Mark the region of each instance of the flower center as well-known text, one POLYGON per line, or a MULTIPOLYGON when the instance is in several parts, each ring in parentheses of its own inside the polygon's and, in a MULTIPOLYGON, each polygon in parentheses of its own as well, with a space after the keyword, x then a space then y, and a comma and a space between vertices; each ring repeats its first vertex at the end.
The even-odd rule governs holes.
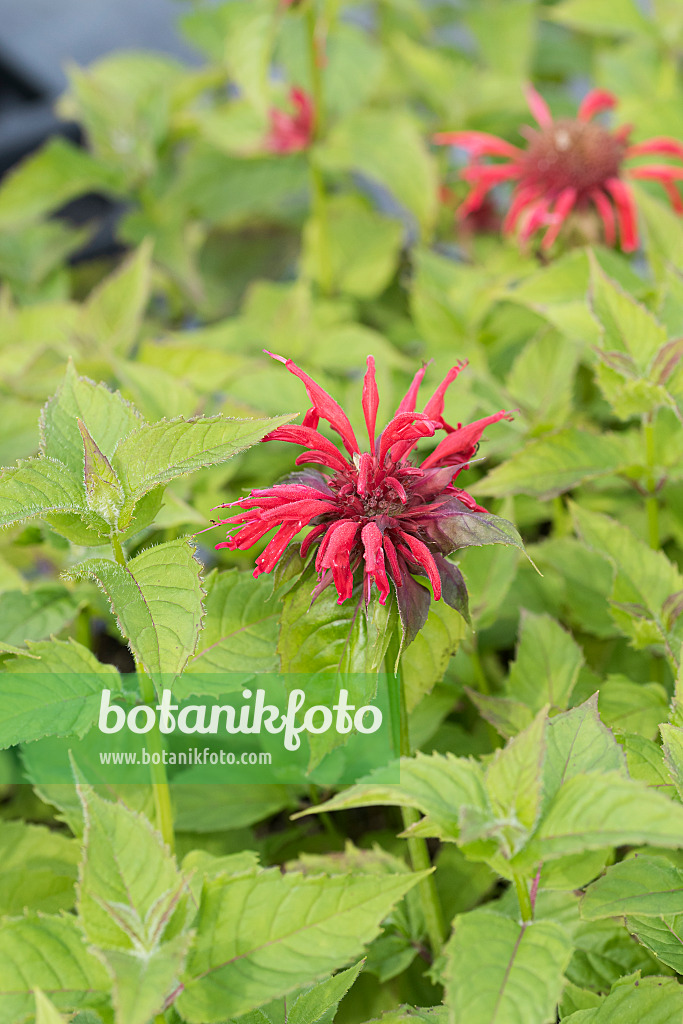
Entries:
POLYGON ((618 176, 620 166, 627 145, 626 141, 612 134, 600 124, 572 119, 558 119, 552 126, 541 131, 533 131, 524 160, 524 183, 536 187, 545 194, 558 194, 565 189, 573 187, 581 194, 603 185, 610 178, 618 176))

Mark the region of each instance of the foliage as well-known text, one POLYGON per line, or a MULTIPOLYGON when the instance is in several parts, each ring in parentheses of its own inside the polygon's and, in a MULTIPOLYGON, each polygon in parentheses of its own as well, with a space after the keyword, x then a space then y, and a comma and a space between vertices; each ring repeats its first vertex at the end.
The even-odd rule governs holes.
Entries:
POLYGON ((199 58, 192 67, 153 53, 114 53, 88 68, 73 68, 60 111, 84 126, 85 148, 54 138, 0 182, 0 463, 0 878, 0 1017, 4 1024, 284 1024, 546 1024, 662 1024, 683 1019, 683 456, 683 227, 654 184, 638 190, 642 249, 634 257, 603 245, 590 217, 561 233, 548 254, 500 233, 505 187, 494 195, 491 224, 453 215, 467 191, 460 153, 431 146, 431 136, 446 130, 492 131, 514 143, 526 112, 523 85, 531 79, 559 117, 574 115, 578 81, 615 92, 636 142, 656 135, 683 140, 682 17, 677 2, 501 0, 459 3, 233 0, 181 9, 180 27, 199 58), (254 552, 214 550, 224 531, 206 531, 213 510, 292 472, 287 446, 260 440, 304 412, 301 387, 263 348, 290 356, 340 402, 356 432, 364 430, 360 397, 367 354, 374 354, 385 423, 422 362, 432 391, 459 358, 470 362, 445 402, 444 420, 460 424, 510 408, 515 420, 491 425, 463 483, 490 512, 518 526, 531 562, 515 546, 470 547, 453 555, 468 584, 471 625, 444 602, 433 601, 424 628, 402 656, 411 754, 400 759, 400 785, 382 769, 348 789, 293 783, 178 787, 167 804, 165 785, 86 785, 75 764, 73 782, 49 784, 38 775, 38 739, 69 746, 96 722, 101 691, 149 705, 167 684, 179 698, 218 696, 210 673, 231 673, 236 687, 263 673, 395 669, 395 611, 372 600, 366 617, 326 592, 310 607, 314 575, 292 549, 274 577, 252 578, 254 552), (282 153, 270 144, 274 109, 292 118, 292 86, 311 95, 316 117, 307 143, 282 153), (117 213, 106 255, 88 259, 88 244, 104 225, 74 226, 62 207, 87 192, 99 194, 117 213), (429 915, 435 892, 444 915, 443 930, 429 915))

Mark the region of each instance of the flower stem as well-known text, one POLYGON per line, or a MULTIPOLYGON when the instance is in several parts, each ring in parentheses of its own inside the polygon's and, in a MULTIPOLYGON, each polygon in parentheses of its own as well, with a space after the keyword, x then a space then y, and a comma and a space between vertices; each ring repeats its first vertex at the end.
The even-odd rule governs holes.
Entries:
MULTIPOLYGON (((318 267, 318 282, 323 293, 327 295, 333 291, 333 279, 330 246, 328 205, 324 177, 313 152, 309 151, 308 159, 311 178, 313 214, 317 229, 318 267)), ((310 4, 306 14, 314 124, 313 125, 313 140, 319 139, 323 133, 325 115, 324 106, 324 96, 317 20, 314 5, 310 4)))
POLYGON ((520 875, 514 875, 514 884, 520 908, 521 916, 523 922, 530 922, 533 918, 533 907, 528 887, 526 881, 520 875))
MULTIPOLYGON (((159 753, 159 764, 154 764, 154 757, 150 765, 150 775, 154 801, 157 826, 164 841, 173 852, 174 846, 174 832, 171 800, 166 768, 163 762, 163 754, 164 746, 157 722, 147 736, 151 754, 159 753)), ((136 660, 136 673, 139 681, 141 696, 147 705, 155 707, 157 698, 153 682, 136 660)), ((112 532, 111 544, 115 559, 122 566, 126 566, 126 559, 118 536, 112 532)), ((159 1020, 164 1021, 164 1017, 160 1015, 159 1020)))
MULTIPOLYGON (((410 757, 412 753, 409 736, 409 727, 404 678, 398 652, 400 648, 400 641, 395 634, 390 643, 386 658, 386 664, 392 716, 392 726, 394 741, 398 740, 398 752, 401 757, 410 757)), ((445 934, 444 918, 434 878, 433 872, 419 883, 418 890, 427 933, 434 959, 440 954, 445 934)), ((407 837, 408 852, 413 871, 429 870, 432 866, 426 841, 421 837, 407 837)), ((405 807, 401 809, 404 830, 408 829, 420 819, 419 813, 413 808, 405 807)))
POLYGON ((645 500, 647 517, 648 533, 648 540, 650 547, 656 550, 660 548, 659 517, 658 501, 656 495, 656 484, 655 471, 656 461, 654 431, 652 417, 650 414, 644 417, 642 422, 645 445, 646 463, 647 468, 646 485, 648 493, 645 500))

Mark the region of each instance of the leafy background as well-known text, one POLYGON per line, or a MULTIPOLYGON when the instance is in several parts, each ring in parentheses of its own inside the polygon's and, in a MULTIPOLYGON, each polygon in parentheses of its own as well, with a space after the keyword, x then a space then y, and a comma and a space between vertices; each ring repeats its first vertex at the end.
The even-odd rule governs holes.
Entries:
MULTIPOLYGON (((13 778, 0 803, 0 1016, 9 1024, 193 1022, 398 1022, 656 1024, 683 1020, 683 691, 675 694, 683 632, 683 228, 654 186, 638 189, 643 248, 634 258, 562 236, 549 259, 453 220, 462 191, 456 158, 428 142, 434 131, 472 127, 516 139, 527 118, 522 86, 531 79, 559 114, 570 115, 590 85, 614 90, 635 141, 659 134, 683 139, 683 12, 677 0, 378 2, 235 0, 181 13, 181 29, 205 61, 196 69, 155 54, 118 53, 72 73, 60 111, 85 127, 87 149, 53 139, 0 185, 0 462, 9 468, 0 484, 0 635, 3 669, 28 674, 19 694, 1 677, 3 765, 13 778), (180 693, 195 693, 200 670, 313 671, 333 661, 344 624, 324 601, 311 618, 249 571, 254 555, 216 552, 206 528, 213 507, 281 477, 292 465, 283 445, 253 446, 277 418, 303 411, 300 384, 262 354, 265 347, 292 357, 336 396, 358 429, 364 357, 375 354, 384 415, 394 408, 416 366, 429 359, 425 388, 462 357, 471 364, 447 397, 445 419, 462 423, 501 407, 516 409, 514 423, 492 427, 466 482, 481 502, 518 525, 540 573, 513 548, 470 549, 457 560, 468 581, 475 630, 438 603, 405 662, 415 757, 405 762, 400 791, 381 782, 335 794, 293 786, 180 787, 174 795, 175 854, 154 830, 161 813, 149 787, 123 792, 30 785, 34 739, 83 733, 94 718, 98 698, 85 683, 97 668, 114 690, 138 685, 145 700, 160 673, 174 673, 180 693), (318 140, 304 152, 272 155, 264 146, 272 106, 286 107, 292 84, 315 93, 321 120, 318 140), (425 876, 411 869, 398 804, 411 810, 412 834, 427 837, 446 925, 443 951, 428 938, 420 895, 425 876), (111 257, 86 260, 83 248, 101 224, 76 225, 59 210, 85 192, 106 196, 114 205, 116 246, 111 257)), ((359 661, 369 656, 367 636, 356 633, 352 647, 359 661)))

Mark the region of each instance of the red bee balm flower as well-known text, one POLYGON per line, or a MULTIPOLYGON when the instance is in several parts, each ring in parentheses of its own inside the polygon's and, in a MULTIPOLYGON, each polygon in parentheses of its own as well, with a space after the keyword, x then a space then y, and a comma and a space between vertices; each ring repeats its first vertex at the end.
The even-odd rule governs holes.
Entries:
POLYGON ((289 95, 291 104, 294 109, 294 113, 289 113, 276 108, 270 110, 270 132, 267 142, 267 147, 271 152, 280 153, 288 153, 300 151, 308 148, 312 141, 315 121, 313 104, 309 94, 298 88, 291 88, 289 95))
POLYGON ((300 545, 303 558, 316 546, 315 567, 319 575, 313 598, 334 583, 340 604, 353 596, 355 581, 362 576, 362 591, 367 605, 374 584, 384 605, 394 587, 407 643, 424 624, 430 604, 430 593, 413 579, 414 573, 429 578, 435 600, 443 599, 467 618, 467 595, 461 572, 443 557, 456 549, 473 544, 510 543, 522 547, 513 525, 486 512, 470 495, 452 482, 473 458, 485 427, 511 415, 503 410, 467 425, 450 426, 443 418, 444 394, 466 364, 454 366, 421 412, 415 412, 416 395, 426 370, 420 368, 390 423, 376 437, 376 420, 379 401, 373 356, 368 356, 362 394, 362 405, 369 438, 369 451, 361 452, 349 419, 337 402, 290 360, 274 355, 303 382, 312 405, 301 425, 281 426, 265 437, 265 441, 283 440, 308 449, 297 457, 296 463, 325 467, 326 473, 309 468, 277 484, 233 503, 245 510, 221 522, 239 530, 216 548, 248 549, 272 530, 278 530, 256 561, 255 576, 272 571, 297 533, 307 526, 313 527, 300 545), (419 439, 433 436, 438 429, 447 434, 418 467, 410 460, 419 439), (346 454, 316 429, 323 418, 341 437, 346 454))
POLYGON ((594 207, 602 221, 606 245, 615 246, 618 222, 622 250, 629 252, 638 248, 637 216, 633 193, 625 178, 655 180, 663 185, 676 212, 683 213, 683 202, 674 182, 683 178, 683 167, 665 163, 652 163, 630 166, 625 163, 629 158, 650 155, 672 156, 683 160, 683 144, 671 138, 658 137, 633 145, 628 144, 629 126, 612 131, 591 120, 597 112, 615 107, 617 99, 605 90, 593 90, 582 101, 575 119, 553 119, 546 102, 531 86, 527 91, 528 103, 540 129, 522 128, 528 144, 521 149, 495 136, 476 131, 441 132, 433 140, 439 144, 452 144, 468 150, 472 159, 461 175, 473 187, 458 212, 461 217, 479 209, 492 188, 503 181, 516 182, 511 204, 503 225, 504 232, 509 233, 520 225, 520 240, 524 242, 540 229, 546 228, 541 244, 542 249, 550 249, 569 213, 594 207), (496 164, 480 163, 481 156, 506 157, 508 162, 496 164))

